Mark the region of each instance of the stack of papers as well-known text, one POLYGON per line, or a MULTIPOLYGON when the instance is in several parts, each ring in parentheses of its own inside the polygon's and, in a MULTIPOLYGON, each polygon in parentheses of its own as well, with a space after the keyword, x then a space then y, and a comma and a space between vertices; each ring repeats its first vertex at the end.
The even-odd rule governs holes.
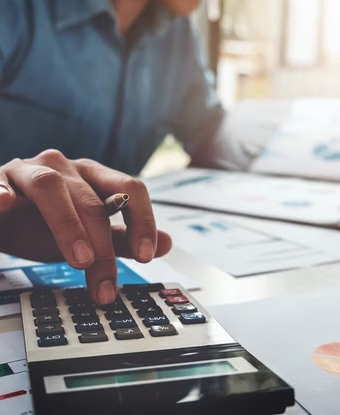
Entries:
POLYGON ((340 222, 340 184, 289 178, 280 178, 253 174, 201 169, 186 169, 174 172, 170 174, 153 178, 146 181, 152 201, 175 205, 199 208, 227 213, 231 213, 255 217, 266 218, 330 227, 338 227, 340 222))

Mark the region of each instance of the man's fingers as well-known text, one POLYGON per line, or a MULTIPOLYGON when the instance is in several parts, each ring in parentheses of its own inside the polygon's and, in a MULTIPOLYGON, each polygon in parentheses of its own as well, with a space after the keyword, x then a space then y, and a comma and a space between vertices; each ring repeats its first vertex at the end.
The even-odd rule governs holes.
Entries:
POLYGON ((94 301, 98 304, 105 304, 113 302, 115 298, 117 289, 117 270, 114 251, 111 236, 111 231, 110 222, 105 210, 104 205, 92 188, 79 177, 79 181, 73 180, 68 182, 68 186, 74 205, 81 220, 85 228, 95 255, 95 261, 91 267, 86 270, 87 286, 94 301))
MULTIPOLYGON (((117 257, 134 258, 134 256, 131 250, 128 240, 126 227, 124 226, 119 227, 115 226, 112 226, 112 238, 113 244, 115 248, 115 252, 117 257)), ((172 243, 170 236, 165 232, 158 230, 158 235, 157 239, 158 241, 157 245, 157 249, 155 253, 155 257, 160 257, 166 254, 171 249, 172 243)))
POLYGON ((87 234, 80 220, 69 193, 62 175, 56 171, 50 168, 37 165, 29 164, 18 159, 16 159, 3 166, 3 169, 8 178, 9 182, 28 199, 34 202, 49 227, 58 246, 66 261, 72 266, 79 269, 84 269, 90 266, 94 260, 94 254, 87 234))
POLYGON ((14 191, 10 185, 9 186, 8 180, 4 172, 0 169, 0 213, 9 211, 12 207, 15 202, 16 196, 14 191))
POLYGON ((133 257, 140 262, 147 262, 152 260, 157 250, 157 234, 155 221, 149 196, 146 187, 141 181, 124 174, 105 167, 96 162, 90 161, 78 160, 76 162, 80 173, 84 180, 89 183, 94 190, 105 197, 115 193, 127 193, 129 196, 129 203, 122 211, 127 228, 127 233, 128 241, 133 257))

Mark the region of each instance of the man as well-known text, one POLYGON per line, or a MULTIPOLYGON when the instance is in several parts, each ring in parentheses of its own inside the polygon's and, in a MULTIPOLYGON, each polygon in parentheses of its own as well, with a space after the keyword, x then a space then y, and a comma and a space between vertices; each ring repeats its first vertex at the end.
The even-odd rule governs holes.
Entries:
POLYGON ((63 257, 74 267, 86 270, 87 284, 96 303, 107 303, 114 300, 116 283, 115 254, 131 256, 143 263, 168 251, 171 243, 167 235, 156 231, 150 203, 145 187, 138 181, 103 165, 131 174, 137 174, 166 134, 171 132, 182 142, 194 165, 229 168, 235 155, 230 143, 223 137, 224 113, 205 73, 187 16, 198 4, 196 0, 0 0, 0 160, 1 167, 0 183, 0 250, 32 259, 51 260, 63 257), (115 192, 129 192, 131 201, 125 215, 127 230, 114 230, 112 247, 110 228, 101 200, 115 192))

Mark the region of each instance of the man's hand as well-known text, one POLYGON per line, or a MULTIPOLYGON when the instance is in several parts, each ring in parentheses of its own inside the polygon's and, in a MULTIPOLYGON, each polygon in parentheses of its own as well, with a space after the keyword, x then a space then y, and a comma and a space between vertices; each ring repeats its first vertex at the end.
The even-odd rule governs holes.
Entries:
POLYGON ((140 262, 147 262, 168 252, 171 246, 171 239, 165 232, 157 231, 148 193, 143 183, 138 180, 88 159, 69 160, 56 150, 48 150, 31 159, 14 159, 0 168, 0 251, 28 259, 47 262, 65 260, 74 268, 86 270, 87 285, 94 301, 99 304, 105 304, 114 301, 117 283, 116 255, 133 258, 140 262), (126 227, 111 227, 102 200, 115 193, 127 193, 130 197, 128 206, 122 211, 126 227))

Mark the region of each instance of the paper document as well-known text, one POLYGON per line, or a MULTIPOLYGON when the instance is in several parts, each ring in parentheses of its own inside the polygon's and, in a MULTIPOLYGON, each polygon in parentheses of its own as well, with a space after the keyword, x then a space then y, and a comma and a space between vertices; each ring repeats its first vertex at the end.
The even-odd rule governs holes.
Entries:
POLYGON ((204 261, 236 277, 309 266, 332 262, 340 262, 340 232, 336 230, 317 228, 293 224, 204 211, 196 209, 185 208, 155 204, 153 207, 158 227, 171 235, 174 245, 204 261))
POLYGON ((293 104, 291 111, 287 118, 278 129, 262 154, 256 159, 251 168, 252 172, 257 172, 334 180, 340 180, 340 99, 306 99, 300 100, 293 104))
POLYGON ((7 333, 0 333, 0 411, 1 415, 30 415, 34 414, 27 364, 25 354, 23 331, 14 331, 7 333))
POLYGON ((330 288, 287 297, 268 299, 256 302, 210 307, 210 312, 236 340, 263 363, 294 387, 297 401, 313 415, 339 415, 340 401, 339 387, 340 371, 340 334, 338 329, 339 325, 340 305, 340 285, 330 288))
POLYGON ((145 180, 153 202, 160 202, 191 207, 195 207, 228 213, 233 213, 256 217, 269 218, 295 222, 338 227, 340 222, 340 184, 289 178, 279 178, 253 174, 191 168, 177 171, 166 175, 145 180))

